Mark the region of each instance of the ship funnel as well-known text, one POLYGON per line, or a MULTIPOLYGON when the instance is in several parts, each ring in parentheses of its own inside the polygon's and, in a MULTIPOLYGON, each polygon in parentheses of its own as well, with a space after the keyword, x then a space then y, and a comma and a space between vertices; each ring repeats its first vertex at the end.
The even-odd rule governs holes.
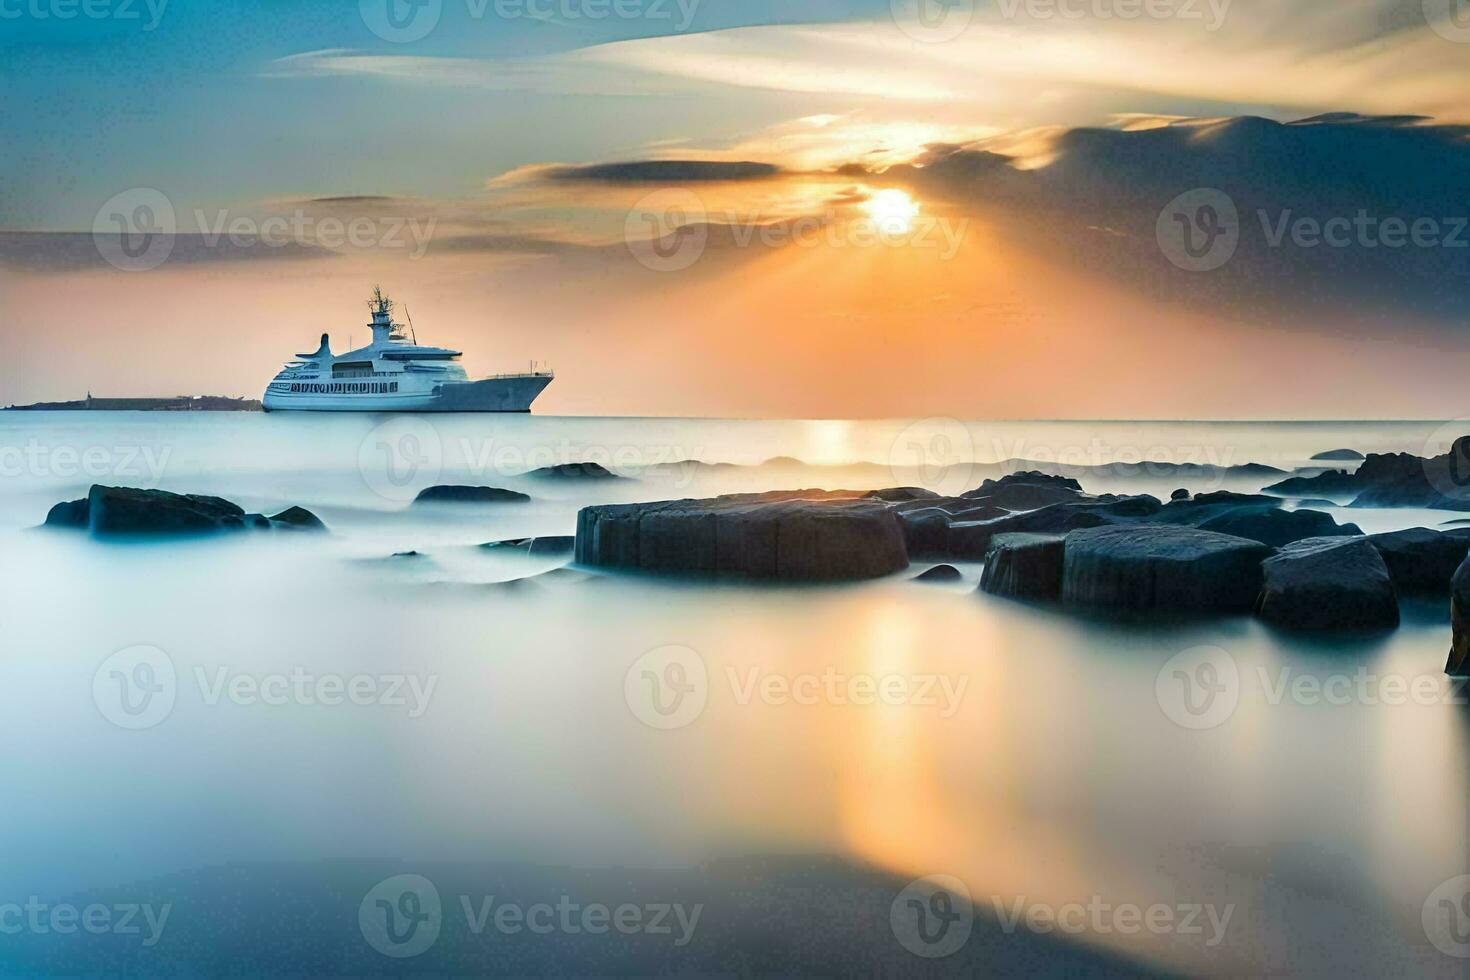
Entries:
POLYGON ((325 359, 329 361, 332 357, 332 353, 330 347, 329 334, 324 333, 321 335, 319 348, 314 353, 308 354, 298 354, 297 357, 301 359, 325 359))

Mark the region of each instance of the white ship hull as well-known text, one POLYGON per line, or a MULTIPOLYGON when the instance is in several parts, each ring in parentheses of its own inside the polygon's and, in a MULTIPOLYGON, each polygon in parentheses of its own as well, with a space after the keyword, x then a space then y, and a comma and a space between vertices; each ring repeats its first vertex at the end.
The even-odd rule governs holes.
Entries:
POLYGON ((386 392, 354 388, 351 383, 306 383, 293 386, 303 390, 276 390, 278 384, 273 384, 262 398, 264 411, 381 412, 529 412, 534 401, 553 379, 550 375, 532 374, 462 382, 449 382, 438 384, 427 390, 386 392))

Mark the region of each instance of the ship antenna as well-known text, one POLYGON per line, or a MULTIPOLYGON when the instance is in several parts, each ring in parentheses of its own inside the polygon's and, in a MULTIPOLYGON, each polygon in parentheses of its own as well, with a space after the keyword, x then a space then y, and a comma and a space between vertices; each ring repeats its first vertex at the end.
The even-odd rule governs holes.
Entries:
POLYGON ((411 332, 412 341, 415 346, 417 346, 416 334, 410 313, 405 303, 404 312, 405 310, 405 315, 408 320, 411 332))

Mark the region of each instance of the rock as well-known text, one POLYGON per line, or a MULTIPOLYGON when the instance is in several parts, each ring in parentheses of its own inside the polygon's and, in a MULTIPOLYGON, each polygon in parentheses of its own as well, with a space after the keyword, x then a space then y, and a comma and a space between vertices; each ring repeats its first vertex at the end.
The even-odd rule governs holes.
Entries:
POLYGON ((269 518, 270 526, 284 530, 323 531, 327 530, 326 525, 313 513, 299 506, 293 506, 269 518))
POLYGON ((1425 458, 1406 453, 1368 454, 1355 472, 1336 470, 1312 477, 1294 477, 1265 488, 1269 492, 1291 496, 1351 497, 1353 507, 1415 507, 1463 511, 1470 510, 1470 436, 1459 438, 1446 454, 1425 458))
POLYGON ((914 581, 930 583, 941 582, 953 582, 962 580, 962 574, 954 566, 947 564, 938 564, 928 569, 914 578, 914 581))
POLYGON ((219 497, 191 494, 177 494, 165 491, 94 485, 87 498, 88 528, 95 535, 153 534, 190 534, 244 530, 247 526, 243 509, 219 497))
POLYGON ((872 491, 865 496, 876 499, 892 502, 901 502, 924 501, 940 499, 940 495, 928 489, 912 487, 900 487, 872 491))
POLYGON ((1064 565, 1064 534, 1009 533, 996 536, 990 543, 980 585, 982 590, 992 594, 1011 598, 1054 601, 1061 597, 1064 565))
POLYGON ((1180 488, 1171 492, 1170 501, 1186 501, 1190 499, 1191 493, 1188 489, 1180 488))
POLYGON ((1263 580, 1256 611, 1263 620, 1284 628, 1299 630, 1334 631, 1391 629, 1399 624, 1399 611, 1396 593, 1386 565, 1375 546, 1366 538, 1315 538, 1292 543, 1262 564, 1263 580))
POLYGON ((570 554, 575 550, 575 536, 542 536, 531 539, 529 550, 529 555, 536 556, 570 554))
POLYGON ((1365 459, 1365 455, 1353 449, 1335 449, 1313 455, 1310 459, 1314 461, 1360 461, 1365 459))
POLYGON ((426 557, 416 550, 411 550, 402 552, 394 553, 391 558, 412 559, 416 559, 426 557))
POLYGON ((1459 677, 1470 676, 1470 559, 1467 559, 1458 569, 1452 579, 1451 593, 1452 644, 1445 670, 1450 675, 1459 677))
POLYGON ((1058 503, 1086 498, 1079 483, 1074 479, 1032 471, 1009 474, 997 480, 988 479, 978 488, 962 494, 962 498, 980 501, 1012 511, 1037 509, 1058 503))
POLYGON ((586 506, 579 512, 575 548, 576 561, 588 565, 670 571, 717 573, 751 578, 808 581, 854 579, 885 575, 907 567, 908 556, 898 516, 882 501, 800 491, 771 494, 740 494, 708 499, 586 506))
POLYGON ((521 503, 530 501, 529 495, 517 491, 485 486, 439 485, 429 487, 421 491, 414 500, 413 504, 443 503, 466 504, 497 503, 521 503))
POLYGON ((594 462, 558 464, 530 471, 527 476, 543 478, 607 480, 623 478, 594 462))
POLYGON ((912 556, 933 556, 942 557, 948 555, 948 537, 952 516, 945 511, 937 508, 926 508, 921 510, 897 513, 908 553, 912 556))
POLYGON ((1056 504, 1033 511, 982 522, 951 522, 946 543, 946 556, 953 558, 980 560, 986 556, 991 540, 999 534, 1020 532, 1041 533, 1058 533, 1150 519, 1160 511, 1160 502, 1151 496, 1144 495, 1136 497, 1104 498, 1056 504))
POLYGON ((1340 505, 1330 500, 1318 498, 1304 498, 1296 501, 1296 506, 1298 509, 1331 507, 1338 507, 1340 505))
POLYGON ((479 547, 484 549, 523 550, 529 551, 529 547, 535 538, 522 538, 520 539, 505 539, 483 543, 479 547))
POLYGON ((1272 553, 1270 548, 1255 541, 1191 528, 1148 524, 1101 527, 1074 531, 1065 542, 1062 599, 1067 604, 1102 610, 1180 612, 1238 612, 1251 610, 1260 587, 1262 561, 1272 553))
POLYGON ((1439 532, 1421 527, 1393 532, 1369 535, 1367 539, 1378 551, 1397 590, 1401 593, 1444 595, 1449 591, 1453 577, 1470 551, 1470 531, 1439 532))
POLYGON ((170 535, 200 534, 227 531, 285 529, 298 530, 325 530, 325 525, 306 509, 294 506, 271 518, 258 514, 248 514, 236 504, 218 497, 192 494, 180 494, 159 490, 94 485, 85 499, 59 503, 50 509, 45 526, 85 529, 98 536, 141 534, 170 535))
POLYGON ((44 522, 44 526, 86 529, 88 525, 89 506, 87 498, 77 500, 61 502, 53 506, 48 513, 44 522))
POLYGON ((1196 525, 1199 529, 1233 535, 1276 547, 1307 538, 1362 535, 1361 529, 1355 524, 1339 525, 1330 515, 1310 510, 1287 510, 1244 507, 1225 511, 1196 525))

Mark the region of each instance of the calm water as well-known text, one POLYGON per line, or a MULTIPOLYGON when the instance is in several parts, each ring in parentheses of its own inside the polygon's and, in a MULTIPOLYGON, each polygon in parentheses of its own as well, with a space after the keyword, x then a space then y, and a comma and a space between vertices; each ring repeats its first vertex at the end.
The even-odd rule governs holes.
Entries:
MULTIPOLYGON (((871 422, 0 413, 0 682, 3 710, 0 930, 6 902, 173 904, 158 942, 32 927, 0 938, 9 971, 272 972, 307 963, 315 971, 792 971, 860 947, 871 972, 934 972, 964 961, 913 956, 888 915, 897 890, 920 875, 956 878, 973 898, 978 968, 1042 969, 1061 955, 1120 957, 1081 963, 1220 974, 1364 972, 1464 976, 1464 961, 1439 952, 1425 931, 1426 898, 1467 867, 1467 712, 1441 677, 1449 636, 1445 609, 1406 602, 1404 626, 1392 635, 1331 645, 1281 635, 1246 617, 1147 627, 1091 621, 976 594, 977 565, 960 585, 916 585, 905 576, 857 585, 789 589, 547 572, 565 560, 476 548, 485 541, 570 531, 582 503, 807 486, 863 488, 922 482, 950 492, 978 485, 986 464, 1015 457, 1089 464, 1145 459, 1298 468, 1323 449, 1423 451, 1460 433, 1433 423, 1206 424, 871 422), (268 536, 165 544, 108 544, 29 528, 94 482, 221 494, 254 511, 304 504, 332 526, 331 537, 268 536), (461 893, 531 905, 541 895, 640 903, 660 890, 711 897, 689 940, 612 936, 475 934, 460 916, 461 893), (415 958, 380 956, 358 926, 359 905, 377 880, 421 874, 443 893, 443 939, 415 958), (435 482, 494 483, 531 492, 532 504, 425 512, 406 501, 435 482), (1215 706, 1189 713, 1175 669, 1197 678, 1200 657, 1235 670, 1215 706), (521 473, 569 459, 602 459, 625 480, 556 483, 521 473), (1108 910, 1164 906, 1178 927, 1149 929, 1108 910), (1045 915, 1075 905, 1092 909, 1057 929, 1045 915), (1005 931, 1015 909, 1042 917, 1005 931)), ((1280 477, 1185 480, 1140 472, 1082 482, 1094 490, 1255 489, 1280 477)), ((1453 513, 1341 510, 1368 530, 1446 522, 1453 513)))

